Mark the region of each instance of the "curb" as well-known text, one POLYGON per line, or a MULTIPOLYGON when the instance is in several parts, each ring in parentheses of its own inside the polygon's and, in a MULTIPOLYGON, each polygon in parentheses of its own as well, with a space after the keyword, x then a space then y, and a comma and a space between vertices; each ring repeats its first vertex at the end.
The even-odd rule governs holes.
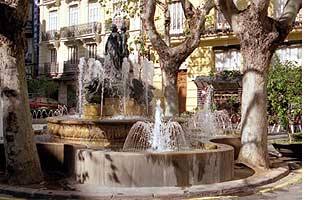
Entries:
POLYGON ((150 199, 154 198, 161 199, 174 199, 203 197, 214 196, 225 196, 253 193, 260 186, 270 184, 275 182, 289 174, 289 168, 280 167, 279 168, 271 169, 267 171, 259 173, 256 173, 250 177, 243 179, 219 183, 203 185, 197 185, 185 188, 177 187, 152 187, 130 188, 109 188, 101 186, 90 186, 81 191, 64 191, 35 189, 18 186, 19 187, 4 185, 0 184, 0 193, 17 197, 44 199, 80 199, 84 200, 86 199, 90 200, 115 199, 150 199))
POLYGON ((272 183, 267 185, 261 186, 261 188, 258 188, 258 193, 263 193, 272 192, 272 191, 287 187, 288 187, 295 184, 301 183, 302 179, 302 170, 298 170, 298 172, 292 172, 287 176, 284 178, 282 179, 288 179, 281 182, 283 180, 278 181, 281 183, 275 184, 276 183, 272 183), (292 177, 289 177, 290 176, 292 177))

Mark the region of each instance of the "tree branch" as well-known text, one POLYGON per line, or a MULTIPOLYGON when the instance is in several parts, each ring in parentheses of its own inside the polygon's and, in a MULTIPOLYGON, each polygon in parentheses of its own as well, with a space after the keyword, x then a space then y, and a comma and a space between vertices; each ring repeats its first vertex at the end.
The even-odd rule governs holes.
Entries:
MULTIPOLYGON (((189 9, 190 13, 184 15, 191 17, 189 24, 189 26, 191 34, 188 36, 186 38, 181 44, 177 46, 172 48, 172 52, 171 53, 173 56, 178 55, 182 55, 181 57, 179 56, 179 58, 183 59, 183 61, 197 48, 200 42, 201 36, 203 34, 206 18, 206 17, 214 6, 214 2, 211 0, 206 0, 202 5, 200 8, 195 9, 191 3, 187 0, 183 0, 180 2, 184 1, 184 6, 183 6, 187 11, 189 7, 189 9), (193 16, 191 16, 191 13, 193 13, 193 16)), ((179 62, 178 59, 177 62, 179 62)))
POLYGON ((215 0, 215 5, 220 12, 222 12, 225 18, 232 27, 232 17, 237 14, 239 13, 239 11, 236 6, 233 2, 233 0, 215 0))
POLYGON ((292 29, 297 15, 300 10, 302 7, 302 0, 288 0, 285 6, 284 10, 282 14, 278 20, 275 20, 276 24, 276 27, 279 33, 279 36, 275 43, 276 44, 283 42, 289 33, 292 29))
POLYGON ((142 20, 143 20, 143 24, 150 40, 153 46, 159 55, 159 56, 166 57, 168 56, 169 48, 163 40, 160 35, 156 29, 154 22, 154 18, 156 7, 157 0, 144 0, 144 6, 142 20))
POLYGON ((278 20, 281 25, 285 27, 292 26, 295 21, 297 15, 299 11, 302 7, 302 0, 288 0, 285 6, 281 16, 280 16, 279 20, 278 20))
POLYGON ((192 20, 193 17, 195 13, 195 9, 191 2, 188 0, 180 0, 184 13, 185 17, 186 17, 187 21, 192 20))

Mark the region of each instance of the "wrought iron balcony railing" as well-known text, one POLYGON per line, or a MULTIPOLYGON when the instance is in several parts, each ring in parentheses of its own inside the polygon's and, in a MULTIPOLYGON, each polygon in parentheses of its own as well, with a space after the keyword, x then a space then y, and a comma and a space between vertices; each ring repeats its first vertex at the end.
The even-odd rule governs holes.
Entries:
POLYGON ((65 61, 64 64, 63 74, 69 75, 73 75, 77 73, 78 69, 78 65, 79 61, 77 60, 73 61, 65 61))
POLYGON ((53 77, 57 76, 59 71, 58 72, 59 67, 58 63, 54 62, 50 62, 48 63, 44 63, 40 65, 39 64, 39 69, 38 74, 41 76, 53 77))
POLYGON ((58 40, 60 38, 60 34, 58 30, 49 30, 51 31, 43 32, 41 34, 41 40, 43 41, 58 40))
POLYGON ((66 27, 61 28, 61 36, 62 38, 75 37, 80 37, 85 35, 94 34, 100 34, 101 32, 101 23, 99 22, 91 22, 93 23, 89 23, 77 25, 66 27))

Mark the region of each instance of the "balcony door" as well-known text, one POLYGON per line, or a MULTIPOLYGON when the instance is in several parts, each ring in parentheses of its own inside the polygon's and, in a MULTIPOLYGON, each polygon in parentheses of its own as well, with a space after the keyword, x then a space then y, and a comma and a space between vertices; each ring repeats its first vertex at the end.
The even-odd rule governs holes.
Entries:
POLYGON ((68 48, 68 60, 70 64, 77 64, 78 60, 78 47, 76 46, 72 46, 68 48))
POLYGON ((179 2, 174 2, 169 5, 170 17, 171 22, 170 25, 170 34, 179 34, 183 33, 185 17, 184 16, 183 8, 182 7, 181 2, 177 1, 179 2))
POLYGON ((53 31, 58 30, 58 17, 56 9, 55 11, 53 11, 49 12, 49 20, 48 27, 48 31, 53 31))
POLYGON ((74 6, 70 6, 69 9, 69 26, 71 26, 78 25, 79 19, 79 12, 78 5, 72 5, 74 6))
POLYGON ((89 3, 88 8, 88 23, 99 22, 100 20, 100 7, 99 3, 89 3))
POLYGON ((50 50, 50 62, 52 63, 56 63, 57 61, 57 52, 55 48, 54 48, 50 50))

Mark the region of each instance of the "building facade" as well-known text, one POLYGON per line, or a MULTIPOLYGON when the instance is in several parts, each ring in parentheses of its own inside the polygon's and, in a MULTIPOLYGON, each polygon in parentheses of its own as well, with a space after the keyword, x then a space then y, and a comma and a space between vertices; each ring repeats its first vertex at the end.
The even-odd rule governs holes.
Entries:
MULTIPOLYGON (((129 44, 131 53, 129 58, 134 62, 138 62, 139 51, 139 44, 133 42, 136 38, 141 37, 142 27, 141 19, 138 17, 133 17, 119 6, 119 2, 123 2, 123 0, 113 0, 100 2, 97 0, 40 0, 39 5, 40 12, 39 17, 40 24, 39 59, 38 75, 52 78, 59 83, 59 102, 66 104, 73 104, 77 87, 77 65, 81 57, 90 57, 98 59, 104 59, 104 49, 110 30, 111 23, 121 26, 124 17, 129 18, 129 44)), ((180 112, 195 110, 199 104, 199 97, 201 92, 197 87, 194 81, 198 76, 208 75, 219 71, 230 70, 236 70, 241 71, 242 67, 242 61, 239 42, 228 23, 225 20, 222 14, 217 12, 213 9, 211 12, 206 24, 206 32, 201 40, 200 46, 194 51, 180 68, 178 79, 180 112)), ((302 20, 301 13, 297 16, 297 21, 294 29, 277 52, 281 60, 294 60, 301 63, 302 29, 302 20)), ((173 0, 169 6, 171 22, 170 25, 171 45, 179 44, 183 40, 186 29, 185 24, 185 19, 182 7, 180 1, 173 0)), ((149 58, 154 62, 155 68, 154 82, 155 92, 155 98, 162 98, 162 77, 157 56, 152 50, 151 44, 145 49, 149 49, 149 58)), ((286 0, 273 0, 269 10, 272 17, 277 18, 284 7, 286 0)), ((164 16, 161 10, 161 6, 157 6, 156 17, 156 26, 159 32, 163 32, 164 16)), ((201 1, 191 0, 195 7, 200 5, 201 1)), ((245 6, 245 1, 240 1, 239 6, 245 6)), ((133 5, 133 7, 138 9, 138 5, 133 5)))

